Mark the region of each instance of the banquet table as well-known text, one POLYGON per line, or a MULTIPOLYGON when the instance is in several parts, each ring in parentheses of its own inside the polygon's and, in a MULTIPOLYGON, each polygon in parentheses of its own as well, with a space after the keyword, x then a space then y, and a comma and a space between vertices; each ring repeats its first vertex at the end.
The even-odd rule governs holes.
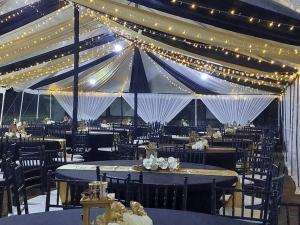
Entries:
MULTIPOLYGON (((203 212, 210 212, 211 206, 210 208, 211 184, 213 179, 215 179, 217 184, 226 187, 231 187, 237 180, 237 175, 234 171, 226 170, 222 168, 213 166, 189 163, 181 163, 179 168, 186 169, 191 169, 202 170, 201 174, 189 173, 190 172, 180 173, 175 172, 173 173, 165 173, 144 171, 143 176, 143 185, 150 187, 154 185, 158 185, 162 187, 175 185, 182 189, 185 177, 188 177, 188 204, 187 208, 192 211, 203 212)), ((56 176, 59 178, 78 180, 83 180, 88 182, 96 180, 96 165, 100 165, 100 171, 104 172, 103 167, 116 167, 117 170, 112 169, 105 171, 108 176, 121 177, 126 177, 126 175, 130 173, 132 179, 137 180, 139 176, 139 172, 130 170, 123 171, 118 170, 118 167, 131 167, 135 165, 140 165, 142 161, 126 160, 112 160, 110 161, 87 162, 81 164, 67 165, 60 167, 56 170, 56 176)))
POLYGON ((254 146, 254 142, 250 139, 246 138, 240 138, 238 139, 230 137, 224 137, 224 135, 221 139, 217 139, 207 138, 209 141, 210 146, 215 147, 235 147, 252 150, 254 146))
MULTIPOLYGON (((253 225, 256 223, 252 223, 218 216, 209 215, 207 214, 184 211, 171 210, 163 209, 145 209, 148 215, 152 220, 154 225, 229 225, 253 225)), ((71 209, 73 210, 55 211, 44 213, 38 213, 19 216, 13 216, 5 218, 0 219, 0 224, 3 225, 82 225, 82 221, 81 217, 82 213, 82 209, 71 209)), ((91 212, 91 218, 94 219, 98 215, 103 213, 103 209, 93 209, 91 212)))
MULTIPOLYGON (((234 170, 235 168, 236 163, 237 159, 236 148, 219 146, 220 147, 212 146, 205 150, 205 164, 220 167, 231 170, 234 170)), ((199 150, 192 150, 187 148, 185 149, 186 153, 186 158, 188 159, 192 159, 194 160, 188 162, 198 163, 202 163, 202 159, 201 157, 197 157, 198 153, 199 150)), ((168 144, 166 145, 162 145, 160 146, 168 147, 175 146, 173 145, 168 144)), ((158 155, 160 155, 160 151, 162 151, 159 147, 158 151, 158 155)), ((139 146, 139 148, 145 148, 145 146, 139 146)))

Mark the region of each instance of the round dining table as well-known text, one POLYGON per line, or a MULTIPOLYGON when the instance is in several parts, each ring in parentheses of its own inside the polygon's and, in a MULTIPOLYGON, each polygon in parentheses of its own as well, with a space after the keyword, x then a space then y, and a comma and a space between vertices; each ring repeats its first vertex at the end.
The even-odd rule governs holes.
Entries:
MULTIPOLYGON (((152 220, 154 225, 229 225, 253 225, 256 223, 252 223, 219 216, 215 216, 206 214, 192 212, 186 211, 182 211, 162 209, 146 209, 145 211, 152 220)), ((73 210, 55 211, 44 213, 39 213, 17 216, 13 216, 1 219, 0 220, 0 225, 67 225, 82 225, 82 209, 71 209, 73 210)), ((93 209, 91 212, 91 219, 93 220, 98 215, 103 214, 103 209, 93 209)))
MULTIPOLYGON (((159 185, 163 187, 168 186, 173 186, 175 185, 182 188, 184 184, 184 178, 188 177, 188 202, 187 206, 188 210, 209 213, 211 209, 211 185, 214 178, 218 186, 231 187, 237 180, 237 175, 232 171, 213 166, 190 163, 180 163, 180 169, 186 169, 187 172, 183 173, 164 173, 153 171, 147 171, 143 172, 143 185, 147 186, 159 185), (201 174, 190 173, 188 169, 194 170, 201 171, 201 174), (229 171, 229 175, 225 173, 229 171)), ((80 180, 87 181, 87 182, 96 180, 95 166, 100 166, 100 171, 104 172, 101 167, 110 167, 111 171, 104 171, 108 174, 106 176, 121 177, 125 178, 130 172, 132 179, 137 180, 139 177, 139 171, 121 171, 118 169, 114 170, 113 168, 123 167, 132 167, 136 165, 141 165, 142 161, 128 160, 112 160, 108 161, 102 161, 88 162, 81 164, 70 164, 57 168, 56 173, 57 178, 63 179, 80 180)))

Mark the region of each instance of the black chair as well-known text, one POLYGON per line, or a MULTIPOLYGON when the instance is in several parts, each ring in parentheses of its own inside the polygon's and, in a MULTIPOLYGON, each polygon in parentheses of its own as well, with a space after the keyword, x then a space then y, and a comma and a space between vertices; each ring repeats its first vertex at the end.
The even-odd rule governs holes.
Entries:
POLYGON ((27 190, 31 189, 38 188, 40 189, 42 194, 44 193, 45 182, 44 171, 45 160, 44 159, 44 151, 45 151, 43 146, 38 146, 34 147, 21 147, 19 155, 20 155, 19 162, 20 160, 20 165, 22 165, 24 170, 25 181, 26 187, 27 190))
POLYGON ((292 203, 282 203, 280 204, 281 210, 281 215, 283 215, 284 221, 286 225, 300 225, 300 204, 292 203))
POLYGON ((26 126, 26 131, 31 134, 35 136, 44 136, 45 134, 45 129, 43 125, 35 125, 31 124, 31 126, 27 127, 26 126))
POLYGON ((117 161, 118 160, 135 160, 139 159, 139 153, 138 146, 134 144, 119 144, 118 147, 117 151, 115 152, 117 161))
POLYGON ((73 160, 74 155, 80 155, 85 158, 86 154, 86 153, 90 151, 89 144, 89 132, 76 132, 72 137, 72 153, 71 160, 73 160))
POLYGON ((102 181, 108 182, 108 186, 107 191, 109 193, 115 193, 115 199, 121 202, 126 206, 128 206, 130 205, 130 201, 133 200, 130 196, 131 196, 132 191, 130 190, 131 186, 131 175, 129 174, 124 178, 108 176, 107 175, 106 173, 103 173, 102 177, 102 181))
MULTIPOLYGON (((1 202, 3 203, 5 191, 7 194, 7 209, 8 213, 12 213, 12 193, 13 179, 14 169, 14 165, 9 157, 7 157, 4 155, 2 160, 1 167, 1 171, 3 171, 3 178, 0 182, 0 187, 1 191, 2 201, 0 201, 1 202)), ((0 215, 2 215, 3 210, 0 205, 1 210, 0 215)))
POLYGON ((14 161, 17 160, 18 156, 17 145, 16 143, 9 142, 9 140, 7 139, 3 141, 1 145, 3 150, 2 149, 2 154, 14 161))
POLYGON ((271 211, 270 215, 271 223, 273 225, 278 225, 280 209, 281 202, 282 198, 284 182, 284 174, 282 174, 276 177, 272 177, 271 186, 270 209, 271 211))
POLYGON ((243 188, 255 185, 257 186, 261 186, 261 187, 267 184, 265 181, 270 177, 267 176, 272 176, 271 169, 272 171, 272 159, 268 157, 248 156, 246 161, 245 159, 244 162, 244 170, 242 176, 242 186, 243 188))
POLYGON ((170 186, 164 185, 147 185, 139 184, 143 187, 139 189, 142 191, 142 200, 141 202, 144 207, 149 208, 161 208, 181 210, 187 210, 188 188, 188 181, 187 177, 185 177, 183 182, 183 186, 178 186, 174 185, 170 186))
POLYGON ((178 158, 180 161, 181 162, 200 163, 205 165, 206 161, 206 154, 205 150, 187 150, 183 148, 185 147, 179 146, 163 146, 159 148, 158 153, 158 157, 162 157, 166 158, 171 157, 178 158))
POLYGON ((54 149, 56 150, 45 150, 44 153, 44 175, 46 175, 48 170, 54 171, 60 166, 61 166, 67 163, 66 158, 66 154, 64 150, 63 152, 58 149, 54 149))
POLYGON ((14 201, 16 205, 17 209, 17 214, 20 215, 22 214, 21 204, 23 199, 23 204, 25 212, 25 214, 29 214, 28 209, 27 194, 25 185, 25 181, 24 177, 23 168, 21 165, 19 165, 14 168, 13 179, 13 189, 12 187, 13 193, 14 201))
MULTIPOLYGON (((254 187, 250 190, 247 190, 217 186, 214 179, 212 183, 211 206, 211 214, 216 215, 250 221, 255 221, 256 223, 266 225, 270 223, 270 190, 259 187, 254 187), (228 194, 232 196, 232 200, 231 205, 227 206, 226 197, 227 199, 228 194), (257 196, 261 196, 259 204, 262 207, 256 207, 258 202, 255 202, 257 196), (241 197, 241 202, 237 203, 236 194, 240 194, 242 198, 241 197), (246 203, 248 204, 247 196, 250 196, 250 204, 246 208, 246 203), (236 204, 240 204, 237 208, 236 204)), ((271 182, 270 180, 267 182, 271 182)))
POLYGON ((82 206, 80 205, 81 193, 87 189, 88 187, 88 182, 86 181, 78 180, 60 179, 55 177, 55 173, 50 171, 49 171, 47 175, 46 199, 46 204, 45 211, 47 212, 52 208, 70 209, 81 208, 82 206), (56 188, 56 193, 51 192, 51 190, 56 188))

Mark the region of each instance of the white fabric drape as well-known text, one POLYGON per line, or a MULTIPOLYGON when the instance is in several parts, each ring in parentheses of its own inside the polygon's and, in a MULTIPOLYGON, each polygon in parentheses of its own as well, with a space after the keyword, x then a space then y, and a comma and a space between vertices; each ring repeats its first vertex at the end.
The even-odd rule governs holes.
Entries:
MULTIPOLYGON (((108 108, 119 95, 117 94, 79 94, 78 99, 78 120, 94 120, 98 119, 101 114, 108 108)), ((73 109, 73 95, 69 94, 61 93, 54 93, 53 91, 52 95, 53 94, 59 103, 68 114, 71 118, 72 117, 73 109)))
POLYGON ((294 83, 294 84, 288 87, 283 97, 282 105, 283 109, 282 111, 283 123, 283 139, 286 150, 286 163, 288 170, 289 175, 292 177, 295 182, 296 186, 296 194, 300 194, 300 178, 299 180, 300 172, 300 155, 299 151, 300 139, 300 133, 299 129, 300 123, 300 112, 299 108, 300 98, 300 81, 298 78, 294 83))
POLYGON ((277 96, 265 95, 220 95, 216 96, 201 96, 199 97, 213 114, 222 124, 229 123, 237 122, 238 124, 245 125, 249 121, 253 121, 277 96))
MULTIPOLYGON (((146 122, 156 122, 167 123, 171 121, 188 103, 190 103, 193 98, 191 95, 187 95, 165 94, 155 94, 138 94, 138 115, 146 122)), ((134 94, 124 94, 123 96, 127 103, 134 109, 134 94)))

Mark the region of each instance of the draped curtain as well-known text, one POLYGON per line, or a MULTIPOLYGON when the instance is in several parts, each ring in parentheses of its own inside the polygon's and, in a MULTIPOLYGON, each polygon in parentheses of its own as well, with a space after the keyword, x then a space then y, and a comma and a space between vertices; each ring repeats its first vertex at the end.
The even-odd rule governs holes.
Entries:
MULTIPOLYGON (((94 120, 98 119, 103 112, 108 108, 119 95, 117 94, 79 94, 78 99, 78 120, 94 120)), ((59 103, 67 113, 71 118, 73 114, 73 95, 69 94, 67 94, 55 93, 55 92, 51 94, 53 94, 59 103)))
MULTIPOLYGON (((138 94, 138 115, 146 122, 156 122, 167 123, 171 121, 178 113, 190 103, 194 96, 188 95, 164 94, 157 94, 151 93, 153 94, 138 94)), ((123 96, 126 102, 134 109, 134 94, 124 94, 123 96)))
POLYGON ((286 149, 286 163, 288 170, 289 175, 292 177, 295 182, 296 186, 296 194, 300 194, 300 178, 299 180, 300 172, 300 156, 299 152, 300 138, 299 125, 300 127, 300 112, 299 108, 300 98, 300 81, 298 78, 294 83, 294 84, 287 88, 282 100, 282 111, 281 109, 282 114, 283 136, 284 145, 286 149))
POLYGON ((224 124, 229 123, 237 122, 238 124, 245 125, 248 121, 252 122, 277 96, 263 95, 218 95, 216 96, 203 96, 199 97, 207 107, 220 122, 224 124))

